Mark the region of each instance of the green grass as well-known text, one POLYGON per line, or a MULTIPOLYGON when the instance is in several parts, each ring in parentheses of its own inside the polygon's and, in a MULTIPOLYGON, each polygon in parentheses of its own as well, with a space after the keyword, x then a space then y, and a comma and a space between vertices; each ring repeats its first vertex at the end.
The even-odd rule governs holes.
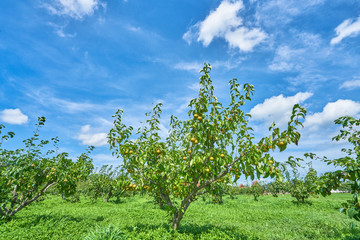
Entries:
POLYGON ((80 203, 71 203, 63 201, 58 197, 50 197, 19 212, 11 222, 0 222, 0 240, 15 239, 134 239, 249 239, 360 239, 360 224, 339 213, 341 202, 351 198, 350 194, 334 194, 326 198, 310 198, 311 204, 295 204, 290 196, 280 196, 276 198, 269 196, 260 197, 257 203, 251 197, 242 195, 233 200, 226 197, 223 205, 217 205, 209 204, 199 200, 190 206, 182 221, 178 232, 174 232, 168 224, 169 218, 166 212, 154 206, 150 198, 137 196, 125 199, 120 203, 111 202, 107 203, 99 201, 93 204, 86 199, 82 198, 80 203))

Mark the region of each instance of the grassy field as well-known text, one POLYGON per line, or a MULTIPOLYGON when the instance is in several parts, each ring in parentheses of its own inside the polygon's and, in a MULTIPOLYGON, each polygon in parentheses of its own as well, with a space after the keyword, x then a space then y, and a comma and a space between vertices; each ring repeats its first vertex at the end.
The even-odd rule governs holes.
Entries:
POLYGON ((137 196, 125 199, 120 203, 111 202, 105 203, 99 200, 95 203, 90 203, 86 198, 81 198, 81 202, 77 203, 64 202, 60 197, 52 196, 21 211, 11 222, 0 222, 0 240, 13 239, 84 239, 92 234, 99 234, 103 231, 112 231, 123 237, 119 239, 269 239, 360 239, 360 224, 339 213, 340 203, 351 198, 350 194, 335 194, 326 198, 310 198, 311 204, 295 204, 290 196, 280 196, 276 198, 269 196, 261 197, 257 203, 249 196, 241 195, 234 199, 225 198, 224 204, 220 205, 211 204, 200 200, 192 204, 186 213, 178 232, 173 232, 168 224, 169 218, 166 212, 153 205, 151 198, 137 196))

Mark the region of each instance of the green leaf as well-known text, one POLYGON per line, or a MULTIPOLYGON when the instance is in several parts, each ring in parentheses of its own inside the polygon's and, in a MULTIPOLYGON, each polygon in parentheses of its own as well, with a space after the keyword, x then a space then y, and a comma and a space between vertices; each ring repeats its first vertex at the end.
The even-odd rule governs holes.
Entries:
POLYGON ((355 208, 351 208, 347 210, 347 213, 350 218, 354 218, 354 216, 359 214, 359 210, 358 212, 355 208))

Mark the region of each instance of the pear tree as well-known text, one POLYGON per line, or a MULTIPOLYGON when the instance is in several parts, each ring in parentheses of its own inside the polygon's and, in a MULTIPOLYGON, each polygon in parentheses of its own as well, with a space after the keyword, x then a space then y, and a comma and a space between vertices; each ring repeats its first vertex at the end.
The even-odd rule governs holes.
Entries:
POLYGON ((258 201, 258 197, 263 196, 265 191, 265 186, 258 181, 256 180, 252 182, 251 187, 250 184, 247 188, 247 193, 248 195, 252 195, 254 197, 254 201, 258 201))
POLYGON ((127 177, 119 167, 114 167, 111 165, 103 165, 98 171, 93 173, 89 175, 88 180, 88 185, 86 189, 87 194, 93 201, 100 197, 102 198, 104 202, 108 202, 111 197, 116 197, 118 202, 121 196, 125 193, 126 190, 133 190, 132 185, 129 187, 128 185, 130 184, 127 177))
MULTIPOLYGON (((14 136, 12 132, 2 135, 0 145, 0 217, 4 219, 9 219, 22 209, 31 204, 46 194, 49 189, 53 188, 57 188, 58 192, 65 196, 69 196, 76 193, 76 185, 79 180, 85 179, 93 168, 92 161, 89 155, 93 147, 89 147, 87 151, 79 156, 75 162, 69 157, 67 153, 58 153, 57 143, 58 139, 54 137, 51 141, 39 139, 39 128, 45 124, 45 117, 39 117, 37 127, 32 138, 23 141, 25 145, 24 148, 20 148, 15 150, 9 150, 2 147, 3 142, 14 136), (51 149, 44 152, 44 150, 52 141, 55 145, 55 149, 51 149)), ((0 124, 0 135, 2 130, 5 126, 0 124)))
POLYGON ((135 131, 132 126, 128 126, 123 123, 123 112, 120 108, 114 115, 114 125, 107 136, 113 155, 123 160, 122 166, 138 190, 145 190, 158 197, 172 216, 171 222, 173 229, 177 230, 184 215, 191 203, 197 200, 199 196, 207 193, 216 195, 220 188, 216 188, 216 183, 229 184, 235 182, 242 176, 253 179, 258 178, 275 178, 282 179, 282 174, 279 167, 280 163, 274 160, 269 151, 277 149, 283 151, 291 144, 297 144, 300 138, 297 128, 301 125, 307 111, 298 105, 294 106, 286 129, 282 131, 274 124, 270 126, 268 135, 256 141, 253 129, 249 126, 250 114, 243 112, 243 105, 252 98, 254 87, 250 84, 239 85, 237 78, 229 81, 230 91, 230 103, 225 107, 214 94, 214 87, 210 77, 211 65, 206 63, 201 71, 199 95, 189 102, 188 120, 181 120, 171 115, 169 135, 163 140, 159 135, 162 104, 157 104, 149 114, 145 124, 135 131))
POLYGON ((342 204, 341 212, 358 221, 360 221, 360 198, 359 200, 360 192, 360 119, 349 116, 344 116, 335 120, 334 122, 342 127, 339 134, 332 138, 333 141, 347 141, 350 147, 341 149, 345 156, 334 159, 329 159, 326 157, 319 157, 312 153, 305 154, 305 156, 311 159, 316 159, 324 161, 329 165, 335 166, 337 170, 324 173, 319 179, 318 188, 318 192, 324 196, 331 195, 331 190, 339 188, 342 183, 348 183, 351 188, 352 199, 350 199, 342 204))
POLYGON ((319 186, 318 181, 317 172, 312 166, 311 162, 307 164, 309 165, 308 171, 304 177, 300 176, 299 170, 296 165, 291 165, 292 169, 292 174, 290 174, 287 170, 286 172, 287 180, 285 184, 285 187, 286 191, 290 193, 292 197, 296 198, 297 202, 300 203, 305 203, 305 200, 309 198, 312 195, 316 194, 318 191, 319 186))

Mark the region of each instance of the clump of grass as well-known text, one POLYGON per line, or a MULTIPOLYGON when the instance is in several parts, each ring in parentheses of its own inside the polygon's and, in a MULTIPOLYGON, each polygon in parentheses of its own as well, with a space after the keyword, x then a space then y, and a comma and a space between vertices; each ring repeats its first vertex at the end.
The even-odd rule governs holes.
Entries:
POLYGON ((82 239, 85 240, 126 240, 126 239, 123 233, 118 229, 117 229, 113 226, 109 226, 107 227, 97 227, 82 239))

